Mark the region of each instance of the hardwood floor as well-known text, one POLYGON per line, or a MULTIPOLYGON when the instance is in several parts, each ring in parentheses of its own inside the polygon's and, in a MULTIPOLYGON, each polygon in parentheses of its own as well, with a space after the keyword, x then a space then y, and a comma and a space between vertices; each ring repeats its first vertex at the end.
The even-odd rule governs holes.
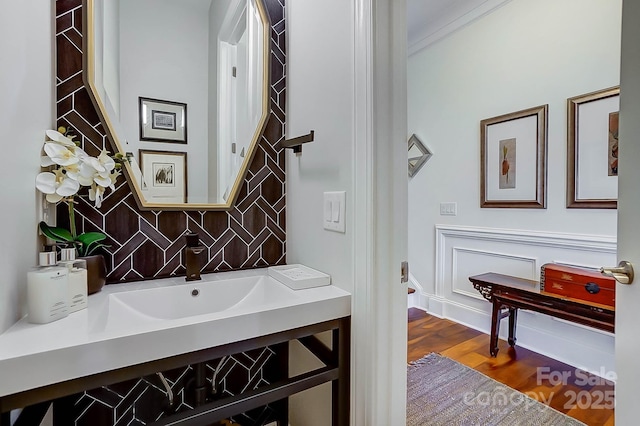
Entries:
POLYGON ((493 359, 489 353, 489 336, 454 322, 432 316, 421 310, 410 307, 408 315, 408 361, 414 361, 431 352, 435 352, 464 364, 500 382, 551 406, 555 409, 577 419, 590 426, 614 426, 613 394, 614 388, 613 383, 579 370, 571 366, 520 347, 510 348, 506 341, 500 340, 498 356, 493 359))

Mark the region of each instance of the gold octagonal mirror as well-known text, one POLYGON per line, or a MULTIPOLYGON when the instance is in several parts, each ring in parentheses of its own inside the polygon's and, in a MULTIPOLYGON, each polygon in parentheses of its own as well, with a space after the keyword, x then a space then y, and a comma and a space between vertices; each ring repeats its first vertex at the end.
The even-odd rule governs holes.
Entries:
POLYGON ((86 50, 85 79, 106 131, 116 149, 130 159, 126 172, 141 210, 222 210, 231 208, 234 204, 269 114, 269 61, 270 25, 262 0, 86 0, 86 50))

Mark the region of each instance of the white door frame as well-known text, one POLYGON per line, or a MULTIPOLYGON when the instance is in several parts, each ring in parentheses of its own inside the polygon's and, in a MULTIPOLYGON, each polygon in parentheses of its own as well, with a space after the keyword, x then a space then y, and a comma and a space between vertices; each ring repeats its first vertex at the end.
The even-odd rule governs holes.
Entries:
POLYGON ((404 0, 355 0, 354 66, 355 108, 354 178, 354 284, 352 312, 352 425, 381 426, 406 424, 406 394, 407 308, 406 285, 400 284, 400 262, 407 259, 407 122, 406 73, 407 59, 406 32, 406 4, 404 0))

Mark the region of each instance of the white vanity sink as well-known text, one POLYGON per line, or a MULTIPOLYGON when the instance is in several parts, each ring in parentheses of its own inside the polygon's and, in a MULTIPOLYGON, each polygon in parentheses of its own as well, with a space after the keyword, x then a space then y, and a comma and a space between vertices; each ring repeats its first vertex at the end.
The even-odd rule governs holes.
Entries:
POLYGON ((120 292, 109 295, 108 303, 107 316, 119 321, 123 317, 132 314, 139 320, 141 315, 157 319, 169 320, 221 312, 229 309, 265 305, 281 302, 289 299, 294 300, 298 297, 295 292, 268 276, 253 276, 252 277, 234 278, 214 281, 204 280, 156 288, 120 292))
POLYGON ((201 281, 186 281, 181 277, 105 286, 102 291, 89 297, 88 308, 51 323, 39 325, 29 324, 25 317, 0 336, 0 396, 97 373, 253 338, 344 317, 350 315, 350 294, 333 285, 294 291, 269 276, 266 269, 204 274, 201 281))

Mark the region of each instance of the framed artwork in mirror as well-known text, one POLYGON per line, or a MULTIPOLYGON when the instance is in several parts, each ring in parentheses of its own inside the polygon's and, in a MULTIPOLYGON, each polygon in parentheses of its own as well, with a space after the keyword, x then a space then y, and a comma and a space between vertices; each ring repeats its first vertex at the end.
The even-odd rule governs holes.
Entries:
POLYGON ((548 105, 543 105, 483 120, 480 124, 481 146, 480 144, 481 162, 480 191, 482 208, 546 208, 546 192, 547 116, 548 105))
POLYGON ((182 152, 144 150, 139 150, 139 157, 141 173, 141 187, 142 193, 146 200, 152 202, 183 203, 187 202, 187 154, 182 152))
POLYGON ((617 86, 567 99, 567 208, 592 208, 617 209, 618 160, 619 86, 617 86))
POLYGON ((421 141, 414 133, 408 140, 408 173, 409 177, 413 177, 420 169, 431 157, 433 154, 421 141))
POLYGON ((154 141, 187 144, 187 104, 183 103, 156 99, 139 97, 139 107, 140 141, 154 141))

